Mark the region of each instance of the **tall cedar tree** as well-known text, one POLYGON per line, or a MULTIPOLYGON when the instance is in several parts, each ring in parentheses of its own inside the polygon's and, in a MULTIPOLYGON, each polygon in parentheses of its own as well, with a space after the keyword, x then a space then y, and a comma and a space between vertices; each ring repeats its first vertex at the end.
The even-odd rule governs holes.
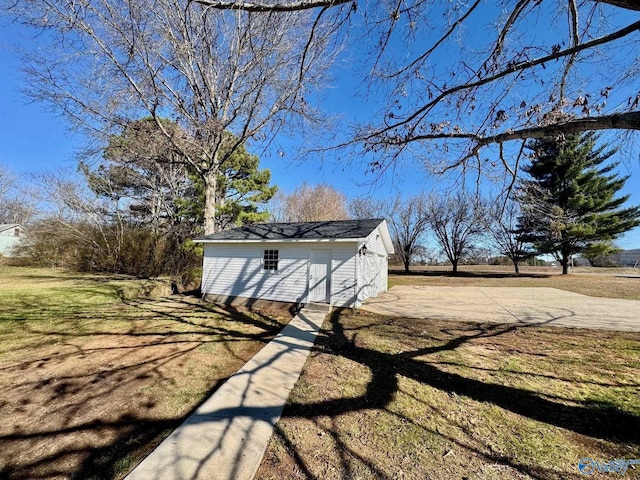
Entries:
POLYGON ((612 240, 640 224, 640 206, 621 208, 630 196, 616 196, 629 177, 619 177, 614 171, 619 162, 605 163, 617 150, 608 149, 608 145, 596 146, 597 137, 593 131, 581 135, 568 135, 563 139, 534 140, 527 145, 533 161, 524 170, 531 178, 522 182, 522 193, 521 198, 523 214, 520 221, 524 240, 533 243, 540 253, 551 253, 562 264, 562 273, 567 274, 571 255, 584 251, 595 243, 612 240))

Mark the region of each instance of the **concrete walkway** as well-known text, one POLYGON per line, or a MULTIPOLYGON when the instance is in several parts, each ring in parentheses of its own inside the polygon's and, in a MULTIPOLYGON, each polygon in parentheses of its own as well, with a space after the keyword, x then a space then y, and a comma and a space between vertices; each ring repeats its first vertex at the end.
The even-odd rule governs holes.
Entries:
POLYGON ((529 325, 572 327, 602 329, 620 331, 640 331, 640 301, 620 299, 592 297, 553 288, 519 287, 465 287, 433 286, 394 286, 388 291, 375 298, 367 300, 361 309, 367 311, 385 315, 448 320, 501 323, 517 323, 529 325))
POLYGON ((290 392, 298 378, 319 330, 328 311, 327 307, 323 309, 304 309, 266 346, 222 386, 127 476, 125 480, 232 480, 251 479, 260 464, 274 427, 279 419, 290 392))

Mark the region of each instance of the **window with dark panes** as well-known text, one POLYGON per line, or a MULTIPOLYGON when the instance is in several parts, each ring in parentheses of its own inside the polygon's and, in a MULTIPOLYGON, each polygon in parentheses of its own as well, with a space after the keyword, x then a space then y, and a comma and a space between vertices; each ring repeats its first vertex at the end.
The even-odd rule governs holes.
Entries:
POLYGON ((264 250, 263 265, 263 270, 267 270, 278 271, 279 250, 264 250))

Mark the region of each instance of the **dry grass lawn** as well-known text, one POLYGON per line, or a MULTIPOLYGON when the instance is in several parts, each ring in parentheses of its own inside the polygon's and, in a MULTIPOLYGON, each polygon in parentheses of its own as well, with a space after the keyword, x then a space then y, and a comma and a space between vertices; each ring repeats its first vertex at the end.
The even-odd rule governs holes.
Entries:
MULTIPOLYGON (((324 324, 324 329, 292 393, 256 477, 261 479, 529 479, 585 479, 578 471, 578 460, 587 457, 599 460, 640 459, 640 334, 570 329, 527 327, 395 318, 336 310, 324 324)), ((613 478, 614 473, 595 474, 589 478, 613 478)), ((639 476, 638 466, 624 478, 639 476)))
POLYGON ((234 309, 221 309, 191 297, 177 296, 144 299, 138 297, 164 289, 163 284, 113 277, 68 274, 54 270, 0 267, 0 391, 0 479, 52 479, 56 478, 101 479, 121 478, 217 386, 234 373, 280 330, 289 317, 285 312, 272 312, 268 315, 234 309))

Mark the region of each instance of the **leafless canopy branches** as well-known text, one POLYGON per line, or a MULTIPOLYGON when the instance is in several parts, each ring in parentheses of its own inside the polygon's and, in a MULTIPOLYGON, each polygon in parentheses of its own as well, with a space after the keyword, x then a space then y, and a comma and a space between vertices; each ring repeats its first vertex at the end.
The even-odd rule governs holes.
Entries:
POLYGON ((423 193, 404 199, 399 195, 381 200, 366 198, 355 198, 349 204, 349 210, 353 218, 363 219, 372 218, 384 218, 388 221, 396 256, 403 264, 405 271, 409 272, 410 266, 417 256, 426 250, 423 244, 425 234, 429 226, 428 209, 430 199, 426 194, 423 193))
POLYGON ((271 208, 272 220, 280 222, 305 222, 322 221, 343 220, 348 218, 345 195, 328 184, 309 185, 304 182, 289 195, 282 194, 275 202, 271 202, 271 208))
POLYGON ((438 243, 451 263, 453 274, 457 273, 459 260, 467 254, 472 246, 473 241, 482 233, 484 223, 483 218, 485 208, 478 199, 462 193, 449 197, 431 197, 427 209, 428 222, 438 243))
POLYGON ((420 242, 429 225, 428 211, 428 198, 424 194, 420 194, 403 200, 398 196, 391 205, 391 212, 389 213, 390 223, 396 253, 402 261, 405 271, 408 272, 412 261, 421 247, 420 242))
POLYGON ((15 178, 0 165, 0 224, 7 223, 16 223, 25 226, 34 217, 36 209, 33 201, 25 195, 17 183, 15 178))
POLYGON ((460 165, 473 158, 479 160, 483 147, 512 141, 591 130, 640 130, 640 94, 632 88, 638 73, 635 48, 640 30, 640 20, 629 13, 608 4, 632 10, 638 10, 636 2, 578 2, 571 0, 540 2, 522 0, 517 2, 491 2, 496 5, 456 2, 451 8, 439 2, 413 2, 404 9, 399 1, 394 9, 401 18, 378 25, 380 29, 395 28, 397 41, 405 40, 412 47, 422 47, 412 60, 390 48, 378 52, 376 63, 378 79, 389 89, 384 121, 370 123, 359 128, 357 135, 365 150, 374 152, 391 162, 404 153, 422 156, 430 162, 439 163, 444 168, 460 165), (411 18, 425 18, 427 3, 432 12, 443 12, 447 20, 436 36, 420 30, 420 23, 411 24, 411 18), (482 15, 493 19, 489 36, 482 21, 482 15))
POLYGON ((267 141, 284 126, 318 122, 321 118, 319 110, 307 101, 308 93, 323 85, 338 44, 334 43, 337 25, 348 18, 337 5, 330 13, 295 9, 276 11, 225 9, 224 2, 213 8, 205 3, 186 0, 79 0, 72 2, 58 0, 12 2, 6 9, 20 21, 36 28, 41 34, 35 39, 42 44, 41 55, 34 50, 28 53, 26 69, 30 79, 30 96, 46 101, 82 127, 100 135, 117 133, 132 120, 150 116, 171 143, 177 161, 185 162, 203 177, 206 187, 205 231, 213 231, 216 199, 215 176, 225 160, 220 154, 224 131, 231 131, 237 140, 235 147, 225 151, 227 157, 248 140, 267 141), (160 118, 168 118, 181 126, 182 136, 168 130, 160 118))
POLYGON ((331 7, 347 3, 355 3, 355 0, 316 0, 284 2, 283 3, 275 2, 254 2, 232 1, 202 0, 192 0, 196 3, 220 10, 238 10, 250 12, 287 12, 300 11, 324 7, 331 7))
MULTIPOLYGON (((640 129, 640 93, 634 90, 638 75, 636 47, 640 28, 640 20, 634 17, 640 6, 633 0, 595 0, 584 2, 573 0, 537 1, 531 0, 484 2, 429 0, 391 0, 383 3, 357 2, 367 27, 374 58, 371 62, 372 85, 380 88, 389 102, 383 109, 385 116, 359 126, 355 135, 355 142, 376 155, 374 168, 383 168, 402 154, 420 155, 432 162, 439 156, 446 159, 445 167, 456 166, 478 156, 484 147, 522 139, 589 130, 621 129, 634 131, 640 129)), ((284 1, 259 2, 260 8, 274 11, 296 8, 329 7, 333 3, 321 1, 290 2, 284 1)), ((256 8, 256 4, 238 2, 234 8, 256 8)), ((224 8, 223 2, 204 0, 213 8, 224 8)))
POLYGON ((475 1, 457 0, 389 0, 382 2, 347 0, 262 0, 233 2, 228 0, 76 0, 13 1, 10 8, 21 20, 41 29, 47 55, 31 57, 32 96, 49 100, 72 118, 103 132, 117 124, 146 115, 175 119, 188 135, 172 141, 178 153, 207 180, 208 212, 212 213, 215 196, 214 173, 224 159, 218 156, 223 131, 230 130, 238 139, 238 146, 250 139, 267 140, 285 125, 295 127, 318 119, 320 113, 307 102, 309 92, 323 85, 325 69, 334 57, 344 27, 355 12, 362 15, 363 31, 358 40, 369 41, 371 86, 386 102, 379 117, 360 124, 348 144, 355 144, 376 157, 371 167, 383 168, 405 153, 446 169, 472 161, 479 162, 483 148, 516 140, 588 130, 618 129, 635 131, 640 123, 640 94, 636 87, 639 74, 637 48, 640 25, 638 1, 626 0, 517 0, 475 1))

